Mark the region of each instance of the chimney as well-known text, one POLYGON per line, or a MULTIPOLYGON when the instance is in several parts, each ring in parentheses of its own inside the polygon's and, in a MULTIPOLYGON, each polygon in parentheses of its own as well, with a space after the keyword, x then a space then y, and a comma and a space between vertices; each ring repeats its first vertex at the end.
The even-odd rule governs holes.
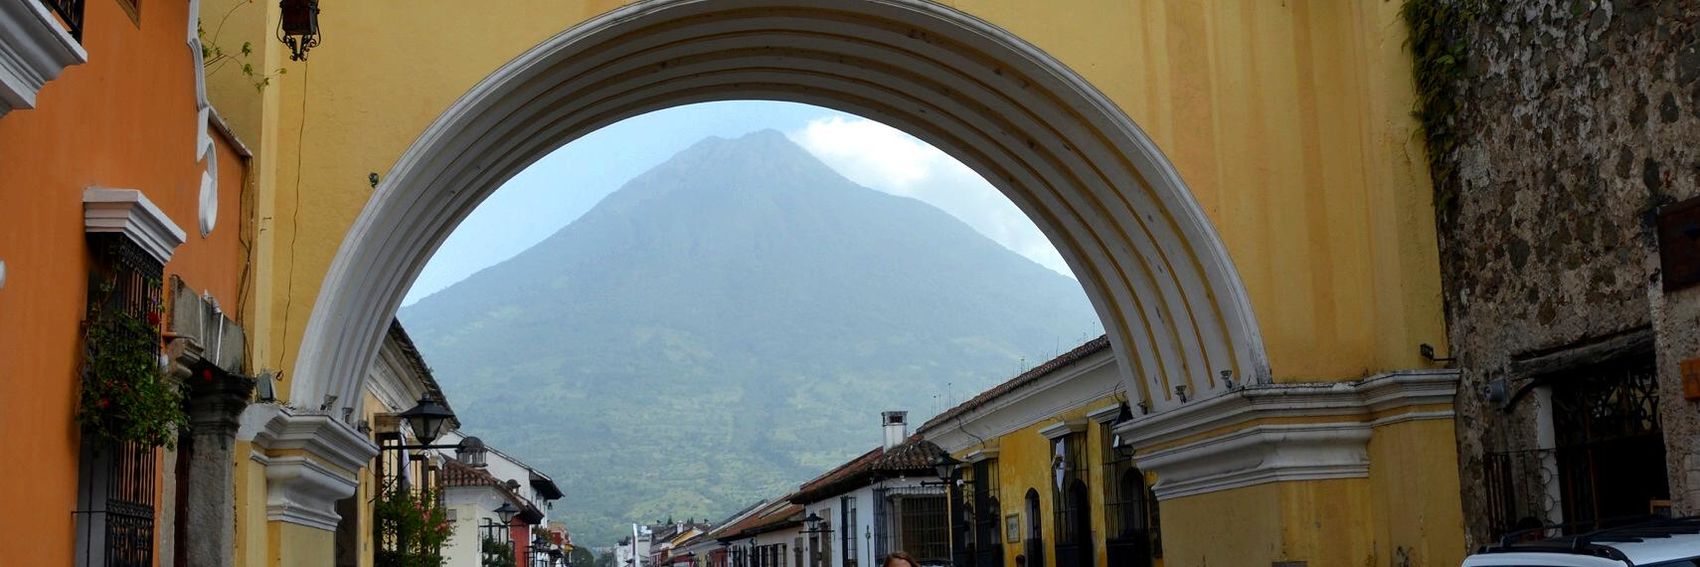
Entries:
POLYGON ((883 446, 885 450, 890 450, 900 444, 909 437, 909 433, 906 415, 907 411, 886 411, 881 413, 884 435, 884 442, 883 446))

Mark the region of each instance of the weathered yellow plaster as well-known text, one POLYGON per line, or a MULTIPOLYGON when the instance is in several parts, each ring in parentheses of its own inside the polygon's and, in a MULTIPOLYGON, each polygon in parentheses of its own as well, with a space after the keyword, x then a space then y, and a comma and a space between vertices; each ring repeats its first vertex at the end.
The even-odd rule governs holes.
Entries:
MULTIPOLYGON (((1384 370, 1418 367, 1417 343, 1444 344, 1428 179, 1408 111, 1412 94, 1396 3, 1079 1, 1064 4, 1000 0, 970 0, 952 5, 1016 33, 1066 63, 1096 85, 1148 131, 1178 169, 1220 232, 1252 298, 1276 378, 1285 381, 1349 379, 1384 370)), ((281 60, 268 23, 237 10, 220 41, 251 40, 287 74, 275 78, 255 110, 225 101, 247 87, 227 73, 215 73, 214 97, 259 151, 256 263, 261 266, 253 303, 256 358, 262 368, 289 370, 326 271, 347 229, 371 195, 367 174, 383 173, 445 107, 498 66, 550 36, 620 3, 523 0, 498 10, 467 10, 457 5, 371 0, 342 4, 320 16, 328 40, 304 63, 281 60)), ((211 0, 203 9, 204 18, 236 0, 211 0)))

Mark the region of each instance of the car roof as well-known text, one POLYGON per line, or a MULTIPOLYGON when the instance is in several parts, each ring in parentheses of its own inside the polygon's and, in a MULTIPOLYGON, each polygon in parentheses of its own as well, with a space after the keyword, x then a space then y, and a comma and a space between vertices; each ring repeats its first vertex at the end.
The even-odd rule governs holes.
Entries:
POLYGON ((1626 563, 1600 557, 1560 552, 1496 552, 1472 555, 1465 560, 1462 567, 1624 567, 1626 563))
POLYGON ((1606 529, 1577 536, 1570 536, 1498 546, 1472 556, 1464 563, 1465 567, 1522 565, 1564 567, 1622 566, 1627 563, 1639 566, 1700 557, 1700 518, 1682 518, 1661 520, 1606 529))

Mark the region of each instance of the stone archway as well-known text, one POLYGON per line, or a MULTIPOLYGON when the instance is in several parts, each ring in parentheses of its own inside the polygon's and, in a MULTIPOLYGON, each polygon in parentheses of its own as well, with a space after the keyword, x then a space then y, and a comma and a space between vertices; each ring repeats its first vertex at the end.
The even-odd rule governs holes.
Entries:
POLYGON ((1064 65, 1019 38, 969 15, 923 0, 875 0, 853 3, 818 0, 658 0, 626 6, 553 37, 499 69, 452 105, 401 157, 348 232, 326 277, 298 354, 290 397, 294 406, 348 415, 359 409, 361 385, 388 323, 411 282, 454 227, 503 182, 550 151, 597 128, 647 111, 696 102, 735 99, 769 99, 814 104, 863 115, 904 130, 950 153, 998 186, 1051 239, 1082 283, 1114 344, 1127 387, 1159 410, 1178 404, 1177 386, 1196 397, 1224 389, 1223 374, 1252 383, 1269 381, 1268 362, 1246 291, 1213 227, 1168 161, 1121 110, 1064 65))

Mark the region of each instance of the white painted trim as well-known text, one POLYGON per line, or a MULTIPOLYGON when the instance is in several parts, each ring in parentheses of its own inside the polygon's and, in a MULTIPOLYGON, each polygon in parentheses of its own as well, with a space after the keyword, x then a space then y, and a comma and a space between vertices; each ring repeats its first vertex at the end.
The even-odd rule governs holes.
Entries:
POLYGON ((1457 414, 1451 410, 1422 412, 1418 411, 1402 413, 1379 418, 1369 423, 1372 428, 1376 428, 1410 422, 1434 420, 1453 420, 1457 414))
POLYGON ((1371 427, 1361 423, 1318 424, 1258 426, 1197 442, 1136 457, 1137 464, 1142 470, 1156 474, 1158 481, 1151 489, 1160 500, 1190 496, 1281 481, 1312 480, 1368 477, 1369 461, 1366 445, 1371 436, 1371 427))
POLYGON ((1220 393, 1219 373, 1229 370, 1245 384, 1268 383, 1268 363, 1250 299, 1219 236, 1173 166, 1121 108, 1066 65, 1006 30, 929 0, 650 0, 627 4, 555 36, 511 61, 460 97, 398 158, 344 238, 322 285, 297 356, 292 401, 305 407, 358 406, 360 383, 407 288, 448 234, 482 199, 523 168, 563 144, 619 119, 686 103, 733 99, 768 99, 824 105, 885 122, 942 148, 987 178, 1036 222, 1076 273, 1106 327, 1126 390, 1161 410, 1185 405, 1171 395, 1174 384, 1187 384, 1197 399, 1220 393))
POLYGON ((267 489, 267 520, 280 521, 335 532, 342 517, 335 510, 336 501, 354 494, 358 487, 358 480, 331 469, 308 457, 297 455, 272 457, 266 467, 267 489))
POLYGON ((1086 430, 1086 420, 1082 419, 1060 421, 1049 426, 1040 429, 1038 433, 1045 438, 1054 440, 1061 437, 1074 433, 1082 432, 1086 430))
POLYGON ((37 93, 50 81, 58 77, 66 67, 87 62, 87 52, 59 24, 57 19, 42 2, 34 0, 0 0, 0 117, 15 109, 30 109, 35 107, 37 93))
POLYGON ((288 451, 284 454, 272 453, 266 463, 268 519, 334 531, 340 518, 335 509, 335 502, 355 493, 358 483, 358 474, 378 453, 378 447, 340 420, 319 413, 301 413, 286 407, 270 404, 255 404, 243 412, 237 440, 251 440, 256 448, 266 451, 288 451))
POLYGON ((1053 371, 1020 388, 988 401, 983 405, 921 432, 923 437, 954 454, 997 438, 1107 398, 1122 390, 1125 384, 1118 369, 1116 357, 1104 350, 1053 371))
POLYGON ((1178 410, 1137 417, 1131 422, 1116 429, 1136 446, 1148 445, 1163 439, 1176 439, 1270 417, 1303 416, 1358 415, 1416 405, 1452 404, 1460 371, 1455 369, 1415 369, 1381 374, 1355 382, 1248 385, 1225 395, 1191 404, 1178 410))
POLYGON ((1406 422, 1454 418, 1452 405, 1459 375, 1457 369, 1400 371, 1378 375, 1357 382, 1253 385, 1182 409, 1145 417, 1114 427, 1135 449, 1135 464, 1159 478, 1152 488, 1159 499, 1177 498, 1274 482, 1368 477, 1368 443, 1377 428, 1406 422), (1234 427, 1262 419, 1286 417, 1330 417, 1350 416, 1358 419, 1328 423, 1234 427), (1151 449, 1166 443, 1219 430, 1228 431, 1172 447, 1151 449), (1449 406, 1441 410, 1415 410, 1375 418, 1378 413, 1435 405, 1449 406))
POLYGON ((213 127, 232 147, 237 154, 245 158, 253 157, 251 150, 236 134, 230 125, 215 108, 209 105, 209 118, 213 127))
POLYGON ((1101 423, 1108 423, 1113 421, 1120 415, 1121 403, 1117 403, 1095 409, 1087 413, 1086 418, 1090 421, 1101 423))
POLYGON ((140 191, 131 189, 87 188, 83 194, 85 231, 91 233, 115 233, 130 239, 162 264, 168 263, 176 247, 185 242, 186 234, 140 191))
POLYGON ((987 460, 999 458, 1000 450, 996 448, 985 448, 973 451, 965 455, 962 460, 967 463, 972 464, 987 460))

